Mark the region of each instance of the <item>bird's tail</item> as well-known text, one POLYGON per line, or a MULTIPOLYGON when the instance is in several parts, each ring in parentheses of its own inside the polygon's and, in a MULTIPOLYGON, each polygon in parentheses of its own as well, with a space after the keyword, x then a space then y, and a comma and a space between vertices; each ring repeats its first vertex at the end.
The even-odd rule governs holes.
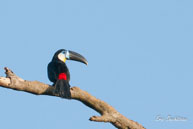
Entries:
POLYGON ((54 90, 55 95, 57 95, 63 98, 71 99, 69 98, 71 98, 70 87, 69 83, 65 80, 63 79, 58 79, 55 84, 55 92, 54 90))

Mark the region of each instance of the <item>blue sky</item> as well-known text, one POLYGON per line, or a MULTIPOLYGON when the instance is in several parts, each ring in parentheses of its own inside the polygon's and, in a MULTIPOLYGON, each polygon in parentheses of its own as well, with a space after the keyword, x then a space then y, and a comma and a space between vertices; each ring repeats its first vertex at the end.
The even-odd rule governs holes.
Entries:
MULTIPOLYGON (((51 85, 47 77, 47 66, 53 55, 58 49, 63 48, 75 51, 85 56, 89 62, 88 66, 72 61, 67 63, 71 73, 71 85, 76 86, 107 102, 118 110, 122 114, 131 119, 140 123, 148 129, 188 129, 193 128, 193 105, 192 101, 193 95, 193 43, 193 2, 190 0, 164 0, 160 1, 146 0, 131 1, 127 0, 118 1, 112 0, 96 0, 91 1, 87 0, 75 0, 71 1, 57 0, 33 0, 28 1, 22 0, 10 0, 6 1, 0 0, 0 57, 1 61, 0 66, 0 75, 4 76, 3 67, 7 66, 13 70, 19 76, 27 80, 37 80, 51 85), (186 117, 187 121, 156 121, 157 115, 167 119, 168 115, 175 117, 186 117)), ((56 97, 42 96, 36 96, 31 94, 0 88, 0 128, 5 129, 74 129, 78 128, 91 129, 110 129, 114 128, 111 124, 91 122, 87 119, 93 115, 98 115, 98 113, 78 102, 65 100, 56 97)))

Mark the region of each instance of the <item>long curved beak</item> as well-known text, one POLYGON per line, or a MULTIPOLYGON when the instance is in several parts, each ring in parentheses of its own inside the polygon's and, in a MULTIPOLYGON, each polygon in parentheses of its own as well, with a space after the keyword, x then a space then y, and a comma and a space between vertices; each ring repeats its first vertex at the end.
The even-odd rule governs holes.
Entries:
POLYGON ((67 59, 70 60, 78 61, 83 63, 87 65, 88 65, 88 61, 81 55, 80 54, 69 50, 67 53, 67 59))

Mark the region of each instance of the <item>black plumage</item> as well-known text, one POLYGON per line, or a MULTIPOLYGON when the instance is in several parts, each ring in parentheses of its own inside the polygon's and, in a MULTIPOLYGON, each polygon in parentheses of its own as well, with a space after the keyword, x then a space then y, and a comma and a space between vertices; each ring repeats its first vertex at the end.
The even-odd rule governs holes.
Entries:
POLYGON ((48 65, 48 77, 50 81, 54 83, 53 85, 55 86, 55 94, 61 96, 59 97, 67 98, 71 98, 70 87, 69 80, 70 82, 70 74, 68 69, 65 63, 62 61, 58 59, 58 54, 62 52, 63 50, 64 52, 64 49, 60 49, 62 50, 57 51, 54 56, 52 60, 48 65), (62 79, 58 79, 59 75, 60 74, 62 73, 65 73, 67 77, 67 80, 62 79))
POLYGON ((59 49, 54 55, 50 63, 49 63, 47 68, 48 72, 48 77, 51 82, 53 82, 53 86, 55 87, 54 94, 63 98, 71 99, 70 86, 69 82, 70 80, 70 73, 65 63, 66 60, 73 60, 78 61, 83 63, 88 64, 87 60, 81 55, 75 52, 66 50, 64 49, 59 49))

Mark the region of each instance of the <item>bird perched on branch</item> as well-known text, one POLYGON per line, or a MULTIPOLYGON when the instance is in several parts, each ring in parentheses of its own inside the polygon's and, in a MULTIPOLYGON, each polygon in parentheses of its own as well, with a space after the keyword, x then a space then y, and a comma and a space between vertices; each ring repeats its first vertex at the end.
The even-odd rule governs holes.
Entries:
POLYGON ((87 65, 88 65, 88 63, 86 59, 81 55, 75 52, 69 50, 61 49, 54 54, 54 55, 51 62, 48 65, 47 69, 48 73, 48 77, 50 81, 54 83, 53 85, 55 86, 55 91, 54 89, 55 95, 61 96, 60 97, 69 99, 71 98, 70 87, 69 80, 70 82, 70 73, 66 65, 66 60, 72 60, 81 62, 87 65))

